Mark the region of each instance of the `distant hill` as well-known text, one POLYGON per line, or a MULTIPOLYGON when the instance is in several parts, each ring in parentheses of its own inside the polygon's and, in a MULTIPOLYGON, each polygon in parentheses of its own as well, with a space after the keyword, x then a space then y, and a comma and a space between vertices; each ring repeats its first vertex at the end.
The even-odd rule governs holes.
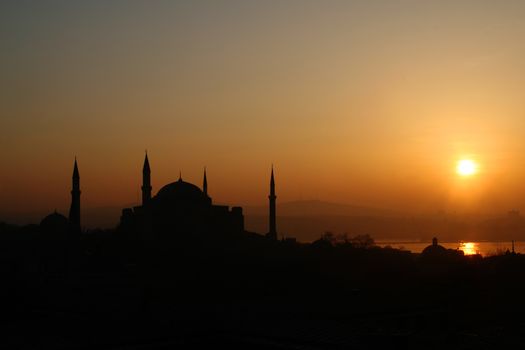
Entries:
MULTIPOLYGON (((505 216, 496 217, 447 215, 442 213, 419 215, 378 208, 313 200, 277 202, 277 226, 279 234, 294 237, 303 242, 308 242, 318 239, 326 230, 338 234, 346 233, 351 236, 359 234, 368 234, 377 240, 417 240, 429 241, 435 236, 443 241, 472 240, 525 240, 525 220, 520 216, 513 217, 505 216)), ((113 228, 118 225, 122 208, 135 206, 135 203, 121 206, 108 206, 82 209, 82 224, 84 228, 113 228)), ((265 233, 268 229, 268 206, 244 206, 245 228, 251 232, 265 233)), ((53 211, 44 212, 14 213, 0 213, 0 222, 23 225, 32 223, 37 225, 44 216, 53 211)), ((67 216, 67 209, 59 208, 59 212, 67 216)))
MULTIPOLYGON (((399 229, 398 221, 402 220, 403 213, 385 209, 329 202, 318 200, 301 200, 281 203, 277 203, 278 229, 279 233, 296 238, 301 241, 312 241, 318 239, 325 231, 331 231, 335 233, 362 234, 371 234, 388 231, 394 226, 396 233, 406 234, 406 230, 402 224, 403 229, 399 229), (396 224, 392 225, 393 220, 396 224)), ((248 206, 244 207, 245 225, 248 230, 259 232, 266 232, 268 228, 268 206, 248 206)))
MULTIPOLYGON (((525 221, 521 216, 511 217, 507 216, 495 217, 484 215, 478 215, 458 216, 454 214, 437 213, 433 214, 421 214, 407 213, 384 209, 326 202, 315 200, 296 201, 277 204, 277 218, 278 234, 295 237, 300 241, 308 242, 318 239, 325 231, 330 231, 336 234, 346 233, 351 236, 362 234, 368 234, 378 240, 390 240, 429 241, 434 237, 439 237, 442 241, 473 240, 489 240, 494 241, 525 240, 525 221)), ((245 227, 249 230, 263 233, 268 230, 268 208, 264 206, 250 207, 245 207, 245 227)))
MULTIPOLYGON (((400 216, 402 213, 384 209, 361 206, 321 201, 322 200, 299 200, 297 201, 293 201, 281 203, 277 202, 277 212, 279 216, 390 216, 400 216)), ((268 206, 248 206, 243 208, 245 215, 250 216, 268 215, 268 206)))

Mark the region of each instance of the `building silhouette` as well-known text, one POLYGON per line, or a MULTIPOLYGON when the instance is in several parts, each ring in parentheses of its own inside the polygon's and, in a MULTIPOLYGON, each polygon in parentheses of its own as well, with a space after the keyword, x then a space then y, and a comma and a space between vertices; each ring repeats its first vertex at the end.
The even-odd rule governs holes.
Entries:
POLYGON ((70 227, 70 221, 63 215, 59 213, 55 210, 56 211, 52 213, 43 218, 40 223, 40 230, 45 234, 47 238, 61 238, 59 239, 65 238, 66 233, 67 234, 70 227))
POLYGON ((276 216, 276 205, 275 184, 273 166, 272 164, 271 175, 270 183, 269 206, 269 230, 266 236, 271 239, 277 240, 276 216))
MULTIPOLYGON (((144 239, 163 238, 164 233, 180 239, 180 235, 210 233, 237 233, 244 232, 244 219, 242 206, 214 205, 208 192, 207 169, 204 167, 202 188, 183 180, 180 174, 178 180, 162 187, 155 196, 152 195, 151 170, 149 159, 146 151, 142 171, 142 198, 141 205, 123 209, 118 227, 120 231, 124 231, 130 233, 132 237, 144 239)), ((75 157, 72 177, 71 200, 68 218, 55 211, 42 219, 40 226, 43 232, 58 232, 60 236, 81 233, 81 200, 80 177, 77 159, 75 157)), ((272 165, 270 181, 269 208, 269 231, 265 234, 269 239, 277 240, 276 213, 276 200, 274 171, 272 165)))
POLYGON ((231 233, 244 232, 244 217, 241 207, 231 207, 213 204, 211 198, 208 194, 208 189, 206 169, 204 169, 202 189, 191 183, 182 180, 182 176, 176 181, 162 187, 155 196, 151 196, 151 170, 147 154, 146 153, 143 168, 142 205, 123 209, 119 227, 122 230, 128 232, 138 238, 145 239, 157 238, 162 240, 171 239, 182 239, 185 235, 189 235, 227 232, 231 233))
POLYGON ((423 249, 420 256, 423 260, 428 261, 438 262, 443 261, 456 260, 464 256, 464 251, 457 249, 448 249, 438 243, 438 240, 435 236, 432 240, 432 244, 423 249))
POLYGON ((426 247, 422 252, 423 255, 428 255, 433 256, 446 254, 447 250, 446 248, 439 244, 438 245, 438 240, 435 236, 432 240, 432 244, 426 247))

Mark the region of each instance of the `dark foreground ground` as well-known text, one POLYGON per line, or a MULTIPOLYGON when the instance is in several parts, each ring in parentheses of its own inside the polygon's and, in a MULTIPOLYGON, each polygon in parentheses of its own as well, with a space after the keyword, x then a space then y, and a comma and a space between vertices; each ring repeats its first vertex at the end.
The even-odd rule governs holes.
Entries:
POLYGON ((324 244, 299 245, 268 241, 254 235, 238 237, 201 237, 197 239, 156 242, 131 242, 113 233, 100 232, 68 243, 4 234, 0 254, 3 279, 1 293, 3 349, 53 349, 159 349, 217 347, 252 349, 359 349, 378 348, 459 349, 522 348, 525 343, 525 256, 510 254, 491 258, 471 257, 423 257, 399 250, 324 244))

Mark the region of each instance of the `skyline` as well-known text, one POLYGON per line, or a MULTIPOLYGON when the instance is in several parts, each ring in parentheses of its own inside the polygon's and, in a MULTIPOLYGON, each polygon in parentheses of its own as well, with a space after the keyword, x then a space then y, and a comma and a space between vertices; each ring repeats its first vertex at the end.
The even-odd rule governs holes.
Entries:
MULTIPOLYGON (((439 228, 439 221, 433 223, 432 217, 445 219, 444 223, 451 219, 450 223, 456 225, 460 223, 472 225, 485 224, 493 219, 506 217, 512 221, 520 218, 520 211, 513 209, 509 211, 494 214, 478 213, 459 213, 455 211, 419 212, 409 212, 398 209, 391 209, 330 202, 317 199, 300 199, 277 204, 279 208, 279 217, 284 221, 287 233, 305 231, 301 233, 310 236, 320 230, 331 231, 335 229, 339 231, 371 229, 370 223, 363 226, 361 220, 374 219, 377 226, 383 220, 402 220, 385 232, 385 227, 379 228, 381 237, 396 237, 394 232, 403 233, 399 230, 403 221, 416 219, 431 225, 426 230, 440 230, 446 237, 450 237, 450 232, 445 233, 449 229, 439 228), (308 222, 313 219, 315 223, 309 223, 297 226, 297 222, 292 222, 302 218, 308 222), (357 220, 352 225, 351 220, 357 220)), ((70 221, 72 216, 88 218, 83 226, 84 229, 104 228, 113 228, 123 208, 117 206, 95 207, 83 208, 79 213, 80 204, 79 199, 83 187, 80 182, 78 162, 75 156, 73 167, 72 186, 69 192, 71 204, 69 211, 70 221)), ((149 162, 149 156, 146 150, 141 173, 142 185, 137 193, 137 202, 125 203, 126 207, 134 207, 144 205, 145 201, 162 192, 165 188, 182 181, 196 187, 208 196, 207 170, 205 166, 201 175, 201 184, 189 182, 184 178, 181 170, 178 177, 156 189, 151 184, 151 170, 149 162)), ((269 224, 270 232, 275 236, 275 220, 276 196, 273 163, 270 168, 269 182, 269 192, 270 206, 264 205, 255 205, 241 206, 247 208, 249 228, 258 231, 265 231, 260 222, 262 208, 264 218, 269 207, 271 220, 269 224)), ((49 213, 49 208, 40 211, 15 213, 17 212, 6 213, 13 224, 27 224, 39 222, 40 218, 49 213)), ((457 162, 456 172, 459 177, 466 177, 475 176, 479 170, 477 164, 471 160, 461 160, 457 162)), ((471 226, 462 232, 462 236, 481 235, 487 234, 482 227, 475 228, 471 226)), ((51 214, 68 213, 65 206, 56 207, 51 214)), ((238 204, 213 201, 215 205, 230 207, 238 206, 238 204)), ((402 234, 408 234, 404 239, 414 234, 407 231, 402 234)))
POLYGON ((267 3, 211 2, 141 4, 136 2, 45 4, 2 3, 0 10, 2 46, 0 96, 2 138, 0 150, 4 165, 0 181, 0 213, 44 211, 68 207, 71 160, 77 155, 82 174, 82 207, 121 206, 136 202, 140 194, 141 156, 147 147, 151 162, 153 193, 182 174, 188 181, 198 184, 206 165, 210 192, 218 202, 245 205, 265 205, 267 198, 268 168, 275 163, 280 202, 311 199, 415 212, 450 211, 497 214, 525 207, 524 129, 525 109, 520 96, 525 87, 523 35, 525 4, 518 2, 474 1, 421 3, 407 0, 394 4, 384 1, 343 3, 334 1, 323 5, 312 2, 267 3), (465 158, 477 161, 479 173, 467 179, 456 176, 456 162, 465 158))

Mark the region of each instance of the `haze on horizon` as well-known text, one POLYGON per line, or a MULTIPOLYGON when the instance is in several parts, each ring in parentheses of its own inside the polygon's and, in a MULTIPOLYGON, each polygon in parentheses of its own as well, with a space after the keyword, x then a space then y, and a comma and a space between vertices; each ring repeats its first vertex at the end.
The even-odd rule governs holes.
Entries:
POLYGON ((0 153, 3 164, 0 173, 0 213, 60 210, 69 206, 73 158, 78 157, 81 177, 82 207, 118 206, 138 201, 144 152, 147 148, 152 169, 153 192, 177 178, 180 170, 185 180, 201 185, 203 166, 208 168, 209 193, 216 202, 240 205, 266 205, 270 165, 275 164, 278 202, 315 198, 327 201, 410 211, 504 212, 513 208, 525 210, 525 105, 522 100, 525 89, 525 3, 521 1, 364 1, 205 1, 171 2, 98 1, 82 2, 1 2, 0 7, 0 153), (472 177, 457 176, 456 164, 459 159, 473 159, 480 168, 472 177))

